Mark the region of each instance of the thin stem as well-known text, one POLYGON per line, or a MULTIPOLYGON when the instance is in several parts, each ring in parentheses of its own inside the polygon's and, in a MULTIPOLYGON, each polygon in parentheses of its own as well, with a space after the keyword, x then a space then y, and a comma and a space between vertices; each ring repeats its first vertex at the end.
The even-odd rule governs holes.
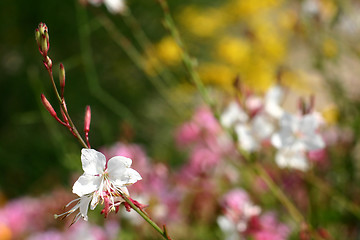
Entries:
POLYGON ((68 125, 69 123, 70 130, 78 140, 83 147, 87 148, 87 145, 79 133, 69 114, 65 105, 65 100, 61 98, 55 83, 53 75, 51 68, 47 67, 47 70, 51 80, 53 88, 60 106, 68 121, 68 125))
POLYGON ((169 70, 164 67, 162 62, 156 57, 156 53, 154 46, 145 33, 141 26, 133 15, 130 9, 128 9, 126 13, 122 15, 125 23, 126 23, 131 30, 140 46, 141 46, 148 57, 152 57, 154 60, 154 68, 157 73, 160 74, 167 83, 170 84, 174 83, 176 81, 174 77, 169 70))
POLYGON ((166 0, 158 0, 162 9, 164 13, 165 26, 168 28, 172 36, 175 40, 182 51, 181 50, 181 55, 183 62, 191 77, 198 90, 199 90, 202 97, 205 102, 213 109, 214 109, 214 104, 209 95, 196 70, 195 69, 192 57, 189 55, 184 43, 183 42, 180 36, 176 26, 172 17, 166 0))
POLYGON ((122 197, 132 208, 133 209, 147 222, 158 232, 162 235, 164 239, 169 240, 171 240, 168 236, 166 232, 159 227, 156 223, 149 218, 147 214, 142 211, 142 210, 135 206, 135 204, 124 194, 122 194, 122 197))
POLYGON ((151 83, 159 93, 161 96, 170 106, 176 113, 181 114, 177 107, 172 100, 168 98, 168 88, 164 84, 161 79, 157 76, 153 76, 147 73, 143 57, 135 47, 116 27, 106 15, 100 15, 96 18, 108 33, 111 38, 120 46, 137 68, 144 72, 146 77, 151 83))
POLYGON ((288 199, 284 193, 275 183, 271 178, 263 167, 263 166, 258 163, 254 164, 254 168, 256 172, 264 181, 278 200, 283 204, 293 218, 299 225, 303 223, 305 221, 303 216, 290 200, 288 199))

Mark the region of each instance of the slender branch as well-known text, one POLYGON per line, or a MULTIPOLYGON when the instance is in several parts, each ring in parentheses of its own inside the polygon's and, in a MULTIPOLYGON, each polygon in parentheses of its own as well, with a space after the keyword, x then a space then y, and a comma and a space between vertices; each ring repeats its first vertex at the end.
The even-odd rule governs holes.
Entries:
POLYGON ((159 233, 163 236, 163 238, 167 240, 171 240, 168 235, 166 231, 161 229, 156 223, 149 218, 147 214, 142 211, 142 210, 135 206, 135 204, 124 194, 122 194, 122 197, 132 208, 134 210, 147 222, 159 233))

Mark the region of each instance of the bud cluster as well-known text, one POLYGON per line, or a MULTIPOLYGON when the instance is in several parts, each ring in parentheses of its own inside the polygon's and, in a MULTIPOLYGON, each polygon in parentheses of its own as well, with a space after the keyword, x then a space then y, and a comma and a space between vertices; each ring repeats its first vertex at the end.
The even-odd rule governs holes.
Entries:
POLYGON ((56 112, 49 101, 47 99, 44 94, 41 94, 41 100, 44 106, 51 115, 61 124, 68 128, 68 129, 80 142, 84 147, 90 148, 89 140, 88 136, 89 136, 91 116, 91 112, 89 105, 86 109, 85 119, 84 126, 84 131, 86 139, 86 143, 81 137, 71 119, 67 109, 66 104, 64 97, 65 83, 65 70, 64 66, 61 62, 59 68, 59 72, 60 94, 53 77, 52 68, 53 64, 51 59, 48 55, 49 47, 50 47, 49 40, 49 35, 48 28, 45 23, 40 23, 35 31, 35 39, 39 49, 40 54, 43 56, 43 61, 44 65, 48 72, 55 92, 59 103, 62 119, 58 117, 56 112))
POLYGON ((44 58, 43 62, 44 62, 45 67, 49 70, 51 70, 52 66, 52 60, 47 56, 50 45, 49 42, 49 35, 47 26, 43 23, 40 23, 38 27, 35 31, 35 37, 39 50, 41 54, 44 58))

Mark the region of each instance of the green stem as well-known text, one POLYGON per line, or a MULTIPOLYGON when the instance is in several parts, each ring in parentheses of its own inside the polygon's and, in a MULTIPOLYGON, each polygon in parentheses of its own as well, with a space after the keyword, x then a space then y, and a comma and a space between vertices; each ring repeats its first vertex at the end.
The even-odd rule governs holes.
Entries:
POLYGON ((51 80, 53 88, 60 106, 66 117, 68 121, 70 127, 75 136, 83 147, 87 148, 87 145, 79 133, 69 114, 67 109, 65 105, 65 100, 61 98, 55 83, 53 75, 51 68, 47 68, 47 70, 51 80))
POLYGON ((115 43, 119 45, 128 56, 133 63, 134 63, 136 67, 145 73, 145 77, 149 80, 161 96, 169 105, 175 112, 181 115, 181 113, 171 99, 168 98, 168 88, 164 84, 161 79, 157 76, 152 76, 146 73, 146 68, 144 63, 145 61, 143 57, 135 47, 116 27, 106 15, 100 15, 96 18, 108 33, 111 38, 115 41, 115 43))
POLYGON ((190 55, 189 55, 184 43, 183 42, 180 36, 176 26, 172 17, 166 0, 158 0, 162 9, 164 13, 165 26, 168 28, 172 36, 175 40, 182 51, 181 52, 181 56, 184 64, 189 73, 191 78, 199 91, 204 101, 213 109, 214 109, 214 104, 209 95, 194 66, 194 61, 190 55))
POLYGON ((284 206, 288 211, 289 213, 297 223, 300 227, 300 224, 304 223, 304 217, 294 205, 286 196, 283 191, 279 188, 271 178, 263 167, 263 166, 258 163, 254 164, 254 168, 256 172, 264 181, 275 196, 284 206))
POLYGON ((163 238, 167 240, 171 240, 169 236, 167 235, 166 231, 161 229, 156 223, 149 218, 147 214, 142 211, 142 210, 137 207, 136 206, 125 194, 122 194, 122 197, 132 208, 134 210, 147 222, 159 233, 163 236, 163 238))

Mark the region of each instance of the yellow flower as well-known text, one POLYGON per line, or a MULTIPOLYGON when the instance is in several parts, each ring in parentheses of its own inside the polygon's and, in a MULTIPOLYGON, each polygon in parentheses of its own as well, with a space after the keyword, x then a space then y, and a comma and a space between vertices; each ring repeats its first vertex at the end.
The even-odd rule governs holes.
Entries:
POLYGON ((258 0, 254 1, 250 0, 233 0, 228 4, 227 9, 228 12, 236 17, 243 17, 256 16, 256 14, 260 13, 260 11, 275 7, 279 5, 282 1, 283 0, 258 0))
POLYGON ((337 107, 338 106, 331 104, 333 105, 328 105, 324 110, 323 108, 322 115, 323 117, 328 124, 332 124, 337 123, 339 116, 339 111, 337 107))
POLYGON ((338 52, 338 48, 336 43, 334 39, 328 38, 324 40, 322 44, 322 51, 325 57, 331 58, 336 56, 338 52))
POLYGON ((198 9, 192 6, 188 6, 181 12, 180 17, 180 21, 189 32, 200 37, 208 37, 213 35, 224 25, 225 17, 222 12, 217 9, 213 8, 202 9, 198 9))
POLYGON ((244 63, 248 58, 250 53, 251 48, 250 44, 246 41, 240 38, 228 37, 223 37, 219 42, 217 46, 217 55, 222 59, 228 63, 234 65, 240 65, 244 63))
POLYGON ((171 65, 175 65, 181 62, 181 50, 180 48, 172 37, 168 36, 162 39, 156 46, 156 52, 158 57, 166 64, 171 65))
POLYGON ((265 91, 275 82, 276 76, 276 67, 271 64, 270 62, 266 61, 259 56, 258 57, 254 57, 250 60, 248 64, 244 70, 240 72, 240 78, 251 88, 256 91, 260 91, 261 92, 265 91))
POLYGON ((205 63, 200 65, 198 69, 199 75, 203 82, 207 84, 210 84, 218 86, 226 90, 230 90, 232 87, 232 85, 237 73, 232 69, 229 67, 225 65, 214 63, 205 63))

